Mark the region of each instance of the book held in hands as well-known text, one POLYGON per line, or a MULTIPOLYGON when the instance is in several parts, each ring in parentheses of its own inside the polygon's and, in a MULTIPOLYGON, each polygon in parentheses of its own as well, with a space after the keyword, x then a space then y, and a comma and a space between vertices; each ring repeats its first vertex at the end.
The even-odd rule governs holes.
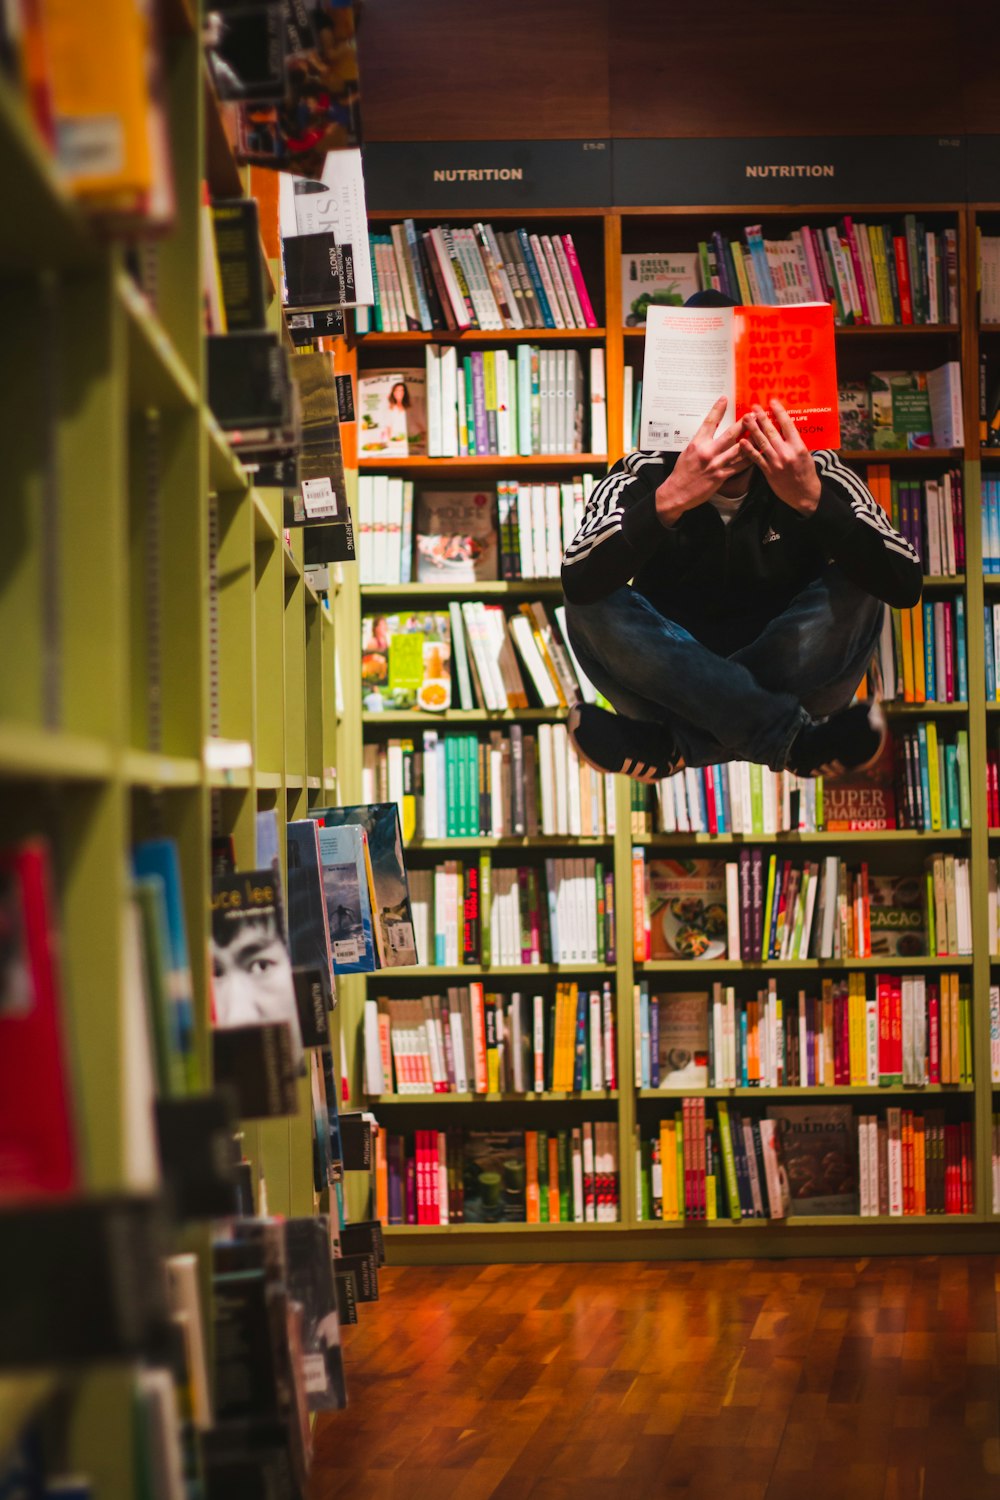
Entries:
POLYGON ((759 404, 766 408, 773 397, 781 401, 810 452, 840 446, 833 312, 828 303, 778 307, 652 307, 648 310, 639 445, 644 450, 679 452, 685 448, 720 395, 729 398, 721 426, 728 426, 759 404))

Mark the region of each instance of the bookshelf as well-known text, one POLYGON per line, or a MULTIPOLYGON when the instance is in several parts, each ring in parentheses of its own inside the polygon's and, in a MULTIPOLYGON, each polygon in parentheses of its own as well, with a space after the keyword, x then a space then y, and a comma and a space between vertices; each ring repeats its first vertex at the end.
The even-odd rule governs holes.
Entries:
MULTIPOLYGON (((842 454, 863 476, 868 463, 890 464, 892 473, 919 480, 960 465, 964 484, 966 566, 957 576, 927 577, 924 588, 932 599, 963 594, 967 609, 968 702, 886 703, 891 722, 902 731, 922 717, 969 731, 973 826, 962 830, 749 835, 655 834, 632 838, 628 783, 616 786, 616 833, 610 839, 616 881, 618 1089, 598 1097, 519 1095, 387 1095, 368 1101, 389 1133, 464 1122, 471 1128, 553 1129, 598 1115, 618 1121, 620 1221, 615 1224, 392 1226, 386 1233, 389 1256, 398 1262, 469 1261, 900 1252, 985 1247, 995 1230, 990 1167, 991 1112, 1000 1105, 1000 1088, 990 1085, 988 999, 990 978, 1000 979, 1000 961, 988 958, 985 860, 1000 853, 1000 831, 987 835, 983 777, 988 719, 1000 706, 985 703, 981 618, 985 598, 979 518, 981 463, 1000 458, 1000 450, 978 451, 975 396, 980 336, 1000 354, 1000 333, 976 326, 974 244, 977 213, 1000 225, 1000 206, 954 203, 865 203, 856 216, 879 223, 914 211, 931 228, 957 231, 959 318, 942 324, 837 328, 838 349, 843 376, 857 379, 872 369, 928 368, 950 359, 962 363, 966 447, 914 451, 850 450, 842 454), (922 1094, 974 1128, 975 1210, 964 1216, 801 1217, 787 1221, 639 1222, 635 1213, 634 1127, 655 1122, 657 1101, 672 1105, 686 1093, 768 1103, 781 1098, 854 1100, 856 1113, 888 1101, 914 1108, 922 1094), (850 972, 936 973, 947 968, 972 986, 974 1082, 917 1089, 901 1086, 666 1091, 634 1086, 632 993, 635 980, 687 976, 699 989, 747 976, 754 985, 772 971, 784 981, 850 972), (634 842, 654 853, 706 854, 747 847, 839 853, 896 871, 921 868, 925 854, 944 849, 971 858, 974 950, 970 957, 749 963, 634 963, 631 938, 631 850, 634 842)), ((386 209, 384 194, 370 218, 375 232, 410 215, 420 227, 487 220, 500 227, 571 228, 600 326, 595 329, 451 334, 371 332, 348 341, 346 359, 356 373, 390 364, 422 365, 425 344, 572 341, 604 348, 610 462, 623 451, 624 370, 642 363, 642 330, 620 324, 622 252, 691 250, 708 230, 760 222, 778 236, 801 224, 833 224, 847 210, 842 203, 612 207, 580 209, 498 206, 415 208, 386 209)), ((558 719, 553 711, 368 713, 362 710, 360 681, 345 641, 345 724, 361 728, 344 737, 343 784, 359 797, 362 742, 423 727, 558 719)), ((353 1096, 362 1099, 361 1009, 366 994, 413 995, 473 978, 509 993, 517 969, 384 971, 342 986, 353 1096)), ((343 634, 365 612, 481 595, 492 602, 559 599, 558 582, 528 580, 451 589, 358 583, 350 576, 338 601, 343 634)), ((396 465, 363 459, 358 469, 408 474, 419 485, 430 477, 565 474, 600 464, 598 454, 543 459, 521 457, 400 460, 396 465)), ((450 839, 413 843, 407 856, 412 869, 475 849, 519 850, 539 841, 450 839)), ((531 966, 546 994, 550 972, 531 966)), ((547 840, 568 851, 576 840, 547 840)))
MULTIPOLYGON (((199 18, 185 0, 172 0, 164 35, 166 103, 177 203, 175 228, 140 251, 143 277, 156 294, 146 297, 128 271, 124 248, 101 241, 63 190, 7 78, 0 79, 0 136, 10 168, 0 240, 0 307, 7 395, 0 420, 8 476, 0 519, 0 622, 8 647, 0 674, 0 817, 5 843, 39 833, 51 843, 70 1066, 86 1196, 130 1191, 122 1129, 125 1107, 122 949, 125 945, 130 849, 144 835, 171 835, 179 849, 196 1003, 196 1035, 204 1078, 211 1075, 208 953, 211 837, 230 833, 243 868, 254 868, 256 811, 273 806, 281 822, 335 796, 334 616, 304 579, 300 538, 283 541, 280 492, 256 490, 208 410, 203 354, 199 224, 202 179, 219 195, 245 191, 203 63, 199 18), (226 769, 225 740, 250 746, 250 763, 226 769)), ((139 1492, 132 1367, 85 1364, 0 1374, 0 1456, 31 1417, 46 1411, 46 1433, 63 1469, 88 1475, 97 1494, 128 1497, 139 1492)), ((313 1214, 312 1109, 304 1079, 296 1117, 244 1124, 243 1151, 266 1181, 270 1210, 281 1215, 313 1214)), ((204 1325, 209 1329, 210 1245, 205 1229, 174 1225, 168 1247, 200 1254, 204 1325)))

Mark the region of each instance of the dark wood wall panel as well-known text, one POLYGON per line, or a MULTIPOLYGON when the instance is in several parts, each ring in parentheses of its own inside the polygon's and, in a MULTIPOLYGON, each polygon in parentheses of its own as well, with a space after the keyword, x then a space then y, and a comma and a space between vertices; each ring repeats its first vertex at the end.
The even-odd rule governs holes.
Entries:
POLYGON ((501 6, 480 5, 468 0, 365 0, 359 34, 365 135, 370 141, 435 139, 454 140, 566 139, 608 136, 610 124, 607 55, 609 0, 508 0, 501 6))
POLYGON ((995 45, 991 46, 986 39, 996 36, 998 13, 996 0, 963 0, 961 7, 962 41, 962 106, 966 129, 969 133, 1000 134, 1000 63, 995 45))
POLYGON ((512 0, 498 8, 459 0, 363 0, 360 42, 365 130, 368 140, 569 139, 591 136, 670 137, 771 135, 1000 133, 1000 70, 992 41, 996 28, 996 0, 874 0, 853 9, 836 0, 772 0, 749 10, 743 0, 718 0, 710 7, 679 6, 678 0, 512 0))
POLYGON ((837 0, 772 0, 755 8, 725 0, 706 7, 686 7, 670 25, 670 7, 653 0, 629 0, 611 9, 609 49, 612 136, 651 137, 950 133, 962 130, 961 70, 959 66, 959 5, 932 0, 868 0, 867 4, 846 7, 837 0))

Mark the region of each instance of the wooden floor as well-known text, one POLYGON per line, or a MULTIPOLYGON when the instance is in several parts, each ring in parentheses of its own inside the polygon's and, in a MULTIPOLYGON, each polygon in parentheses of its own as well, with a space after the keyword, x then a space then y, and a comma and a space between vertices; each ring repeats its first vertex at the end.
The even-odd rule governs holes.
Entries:
POLYGON ((872 1260, 410 1268, 383 1271, 381 1304, 361 1308, 361 1324, 345 1331, 350 1410, 318 1421, 312 1500, 650 1500, 659 1496, 708 1500, 985 1500, 1000 1496, 1000 1390, 997 1330, 1000 1259, 956 1257, 872 1260))

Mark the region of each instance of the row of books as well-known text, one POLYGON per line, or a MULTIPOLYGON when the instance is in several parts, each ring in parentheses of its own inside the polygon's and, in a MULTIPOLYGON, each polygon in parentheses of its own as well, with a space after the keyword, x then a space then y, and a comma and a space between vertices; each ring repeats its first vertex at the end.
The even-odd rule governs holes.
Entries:
MULTIPOLYGON (((896 820, 880 826, 921 830, 927 832, 945 829, 966 829, 971 827, 971 793, 969 771, 968 730, 957 730, 954 744, 941 743, 933 720, 899 732, 896 739, 896 820)), ((864 819, 866 797, 858 796, 856 826, 875 826, 864 819)), ((892 801, 883 792, 883 801, 892 801)))
POLYGON ((418 963, 443 967, 571 963, 596 965, 615 962, 614 886, 613 871, 604 860, 584 857, 552 858, 533 865, 496 866, 487 852, 473 860, 447 860, 430 870, 410 870, 409 883, 418 963))
POLYGON ((538 234, 519 227, 503 231, 484 221, 465 227, 442 225, 418 230, 412 218, 389 226, 389 232, 370 235, 375 302, 372 321, 376 330, 396 332, 480 329, 485 331, 530 328, 597 328, 598 324, 571 234, 538 234))
POLYGON ((800 227, 784 238, 765 239, 761 224, 744 227, 744 243, 715 231, 692 252, 671 254, 625 253, 622 258, 623 314, 625 325, 645 323, 646 307, 653 301, 682 303, 695 290, 712 287, 747 305, 788 305, 806 302, 831 302, 840 325, 930 324, 958 321, 958 277, 956 229, 929 230, 910 213, 899 224, 864 224, 846 215, 835 225, 800 227))
POLYGON ((452 666, 459 708, 503 711, 538 706, 554 710, 565 709, 583 697, 595 702, 596 694, 576 660, 569 639, 564 606, 555 607, 551 621, 541 601, 524 601, 507 615, 503 605, 470 599, 452 602, 446 610, 423 609, 415 612, 367 615, 362 618, 362 682, 364 707, 372 714, 385 710, 417 708, 431 713, 446 711, 453 703, 452 666))
POLYGON ((925 860, 923 873, 897 876, 871 874, 866 860, 853 869, 836 854, 813 860, 795 860, 757 849, 740 849, 737 860, 689 859, 648 859, 642 846, 634 846, 632 857, 633 895, 633 947, 635 961, 683 960, 793 961, 897 955, 963 956, 972 953, 970 869, 968 857, 936 853, 925 860))
POLYGON ((468 1223, 571 1223, 616 1222, 620 1216, 617 1122, 589 1121, 557 1132, 536 1131, 423 1130, 406 1135, 390 1133, 376 1165, 376 1189, 389 1225, 468 1223))
POLYGON ((564 1093, 616 1088, 616 1025, 611 984, 607 979, 599 990, 571 982, 557 983, 554 996, 486 992, 481 981, 417 1000, 367 999, 364 1020, 366 1092, 374 1096, 393 1091, 409 1095, 454 1094, 564 1093))
POLYGON ((839 980, 824 977, 818 997, 800 989, 794 998, 781 996, 775 976, 752 998, 738 998, 734 987, 715 982, 711 990, 652 992, 646 979, 633 986, 636 1088, 688 1089, 730 1087, 870 1087, 972 1083, 972 1041, 969 987, 955 973, 871 976, 856 973, 839 980))
POLYGON ((843 448, 866 450, 915 450, 964 446, 964 420, 962 410, 961 371, 958 361, 950 361, 931 370, 909 371, 874 371, 863 381, 842 380, 838 387, 838 408, 841 424, 841 440, 843 448))
POLYGON ((456 345, 427 344, 425 352, 428 457, 604 454, 607 450, 604 348, 596 347, 582 353, 577 349, 521 344, 507 348, 474 350, 460 358, 456 345))
MULTIPOLYGON (((865 477, 869 489, 890 518, 894 526, 911 544, 921 559, 925 574, 935 577, 954 576, 963 572, 965 567, 964 489, 961 471, 957 468, 946 470, 938 477, 921 480, 892 476, 889 464, 866 464, 865 477)), ((844 438, 844 447, 871 447, 869 442, 852 442, 844 438)))
POLYGON ((960 592, 954 599, 925 601, 909 609, 886 609, 877 654, 878 668, 886 700, 912 703, 935 702, 966 702, 968 698, 965 603, 960 592))
POLYGON ((932 719, 898 733, 878 766, 863 777, 802 778, 745 762, 685 769, 649 788, 633 782, 631 792, 630 827, 634 838, 664 833, 763 835, 787 832, 858 831, 910 828, 927 831, 971 827, 968 730, 957 730, 954 743, 944 743, 932 719))
POLYGON ((787 1217, 789 1209, 789 1192, 778 1126, 773 1117, 744 1116, 724 1100, 717 1101, 715 1118, 709 1117, 704 1097, 685 1098, 673 1115, 661 1118, 657 1133, 638 1140, 636 1155, 636 1213, 640 1222, 661 1221, 669 1223, 787 1217))
POLYGON ((882 1115, 866 1114, 855 1119, 851 1105, 774 1105, 763 1115, 742 1113, 722 1099, 715 1104, 715 1119, 709 1116, 704 1098, 690 1098, 651 1135, 636 1131, 637 1211, 640 1220, 686 1221, 827 1216, 895 1217, 971 1214, 974 1210, 972 1125, 968 1122, 947 1122, 944 1110, 917 1111, 889 1105, 882 1115))
POLYGON ((873 1113, 858 1116, 859 1210, 862 1217, 903 1217, 933 1215, 965 1215, 974 1212, 973 1135, 971 1122, 946 1123, 944 1110, 924 1111, 888 1106, 882 1119, 873 1113))
POLYGON ((374 792, 372 800, 395 801, 400 808, 405 843, 448 838, 561 836, 610 837, 615 829, 614 779, 581 761, 562 723, 538 725, 537 733, 513 724, 508 734, 496 729, 484 734, 424 730, 420 743, 410 739, 390 739, 383 745, 368 742, 363 749, 363 795, 374 792))
POLYGON ((445 589, 456 583, 558 578, 564 551, 579 527, 595 476, 586 473, 560 482, 535 483, 504 478, 473 489, 421 490, 416 496, 413 482, 395 476, 359 474, 356 524, 360 584, 437 583, 445 589))

